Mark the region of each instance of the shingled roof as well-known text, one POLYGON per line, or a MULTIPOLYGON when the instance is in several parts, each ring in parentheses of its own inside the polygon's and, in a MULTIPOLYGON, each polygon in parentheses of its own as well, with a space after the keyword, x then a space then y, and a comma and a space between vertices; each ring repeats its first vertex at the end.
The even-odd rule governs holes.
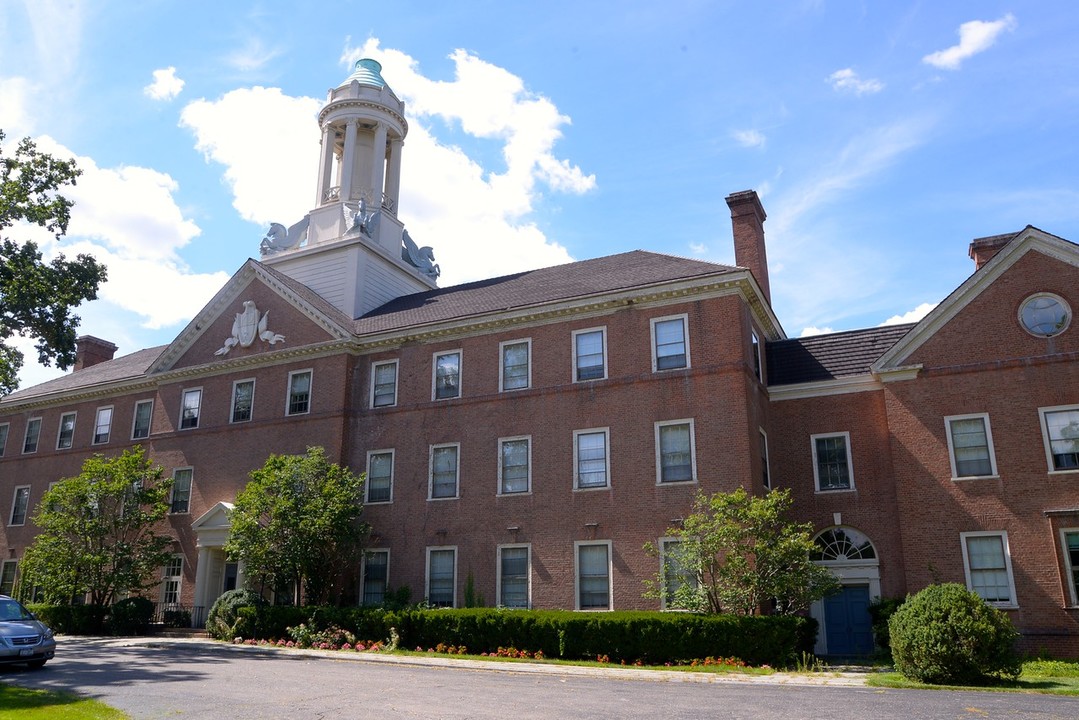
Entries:
POLYGON ((17 402, 40 396, 134 379, 144 376, 148 368, 168 346, 163 345, 137 351, 121 357, 99 363, 75 372, 11 393, 3 398, 3 402, 17 402))
POLYGON ((914 324, 894 325, 779 341, 767 345, 768 386, 775 386, 818 381, 868 374, 871 365, 912 328, 914 324))

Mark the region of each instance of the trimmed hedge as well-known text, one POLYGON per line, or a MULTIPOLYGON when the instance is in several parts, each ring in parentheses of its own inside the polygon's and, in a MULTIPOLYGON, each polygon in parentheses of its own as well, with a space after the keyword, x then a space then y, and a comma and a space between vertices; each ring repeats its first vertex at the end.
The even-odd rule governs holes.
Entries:
POLYGON ((147 635, 155 610, 154 603, 149 599, 141 597, 129 597, 116 602, 109 610, 108 624, 110 632, 115 635, 147 635))
POLYGON ((238 607, 234 636, 246 639, 277 639, 287 637, 287 628, 304 623, 319 631, 333 625, 352 632, 358 639, 373 640, 387 638, 392 626, 399 632, 401 648, 428 648, 441 644, 467 647, 470 653, 496 652, 499 647, 512 647, 530 652, 541 651, 550 658, 585 659, 607 656, 612 662, 640 660, 652 664, 715 657, 738 658, 752 665, 787 665, 815 642, 816 622, 809 618, 788 616, 744 616, 649 612, 585 613, 581 612, 480 609, 390 611, 365 608, 238 607))
POLYGON ((103 635, 106 628, 106 621, 110 608, 97 605, 57 605, 31 604, 26 607, 54 631, 58 633, 78 635, 103 635))

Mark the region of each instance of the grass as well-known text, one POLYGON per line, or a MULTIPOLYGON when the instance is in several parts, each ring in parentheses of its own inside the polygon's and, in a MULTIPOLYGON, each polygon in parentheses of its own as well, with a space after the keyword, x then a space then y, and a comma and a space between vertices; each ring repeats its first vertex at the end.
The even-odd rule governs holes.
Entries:
POLYGON ((1079 696, 1079 662, 1047 660, 1031 660, 1023 663, 1023 670, 1017 681, 1000 682, 992 685, 973 686, 930 685, 910 680, 895 672, 879 673, 871 675, 867 678, 867 684, 878 687, 961 690, 974 690, 998 692, 1024 692, 1060 695, 1079 696))
POLYGON ((29 689, 0 682, 0 720, 91 720, 124 720, 130 716, 95 700, 81 697, 68 693, 29 689))

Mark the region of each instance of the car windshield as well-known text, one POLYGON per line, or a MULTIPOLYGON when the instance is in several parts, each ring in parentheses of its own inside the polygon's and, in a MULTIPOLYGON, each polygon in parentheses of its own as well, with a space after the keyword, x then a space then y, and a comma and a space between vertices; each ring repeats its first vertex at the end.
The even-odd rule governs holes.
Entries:
POLYGON ((0 599, 0 622, 13 621, 30 620, 34 617, 18 602, 11 599, 0 599))

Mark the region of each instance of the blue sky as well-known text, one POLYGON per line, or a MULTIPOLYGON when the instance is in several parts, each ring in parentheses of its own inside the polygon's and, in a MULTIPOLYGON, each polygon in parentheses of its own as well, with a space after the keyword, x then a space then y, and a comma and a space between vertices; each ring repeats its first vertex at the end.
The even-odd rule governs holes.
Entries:
MULTIPOLYGON (((1035 227, 1079 241, 1079 10, 1067 2, 589 2, 219 2, 12 0, 0 4, 0 124, 12 142, 28 134, 53 153, 77 157, 85 173, 70 195, 77 203, 69 235, 60 245, 27 229, 11 234, 39 240, 47 253, 92 252, 110 267, 101 299, 83 307, 81 332, 109 339, 124 353, 170 341, 247 257, 257 257, 259 240, 271 221, 292 224, 313 206, 318 152, 317 110, 359 56, 379 59, 386 80, 405 102, 411 129, 405 143, 400 216, 420 245, 434 246, 444 285, 638 248, 733 264, 728 193, 757 189, 769 216, 766 224, 773 304, 788 335, 865 327, 922 315, 973 272, 966 248, 972 238, 1035 227)), ((28 365, 23 386, 56 374, 28 365)))

